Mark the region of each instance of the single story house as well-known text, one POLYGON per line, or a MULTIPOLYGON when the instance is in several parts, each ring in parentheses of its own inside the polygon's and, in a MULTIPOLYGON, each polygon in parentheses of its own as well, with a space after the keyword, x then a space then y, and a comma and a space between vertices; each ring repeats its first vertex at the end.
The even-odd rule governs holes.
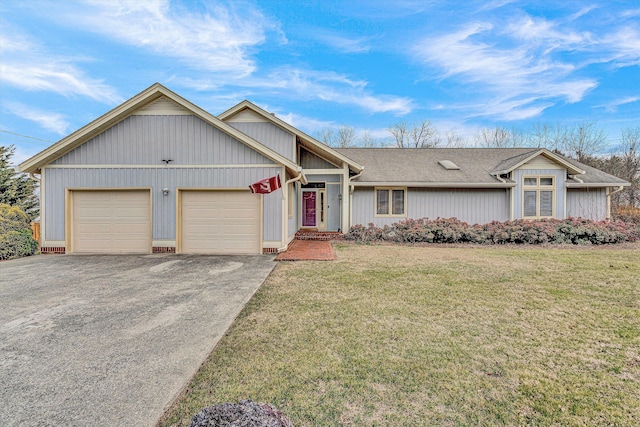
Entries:
POLYGON ((255 254, 285 250, 300 229, 311 228, 320 231, 347 231, 353 224, 387 224, 407 218, 454 217, 472 223, 486 223, 494 220, 583 217, 599 220, 610 218, 610 195, 630 183, 544 149, 457 149, 331 148, 246 100, 216 117, 157 83, 19 165, 19 169, 40 181, 41 213, 41 249, 43 253, 140 253, 163 252, 229 254, 255 254), (251 184, 278 175, 283 186, 270 194, 255 194, 248 190, 251 184))

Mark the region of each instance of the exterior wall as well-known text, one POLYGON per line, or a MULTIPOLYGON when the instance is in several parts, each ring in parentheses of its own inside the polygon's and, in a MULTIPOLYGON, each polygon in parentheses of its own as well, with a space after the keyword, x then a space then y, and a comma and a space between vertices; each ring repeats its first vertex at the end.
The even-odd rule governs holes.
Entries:
POLYGON ((338 231, 340 228, 340 207, 339 196, 341 193, 341 179, 342 175, 338 174, 327 174, 317 175, 314 174, 306 176, 309 183, 325 182, 327 202, 326 223, 326 231, 338 231))
POLYGON ((300 201, 299 200, 299 183, 294 181, 293 186, 292 195, 292 199, 290 203, 292 203, 292 216, 288 220, 288 240, 292 240, 299 228, 299 222, 298 217, 300 201))
MULTIPOLYGON (((407 218, 417 219, 426 217, 432 219, 454 217, 465 222, 483 224, 496 220, 505 221, 509 219, 509 206, 510 202, 509 193, 506 189, 447 189, 409 188, 407 192, 407 218)), ((374 187, 356 188, 352 196, 352 225, 361 224, 366 226, 370 223, 380 226, 401 221, 406 218, 392 217, 375 217, 374 194, 374 187)))
POLYGON ((300 149, 300 164, 303 168, 308 169, 339 169, 333 164, 310 152, 305 149, 300 149))
POLYGON ((231 121, 226 123, 244 133, 259 142, 290 160, 295 161, 295 139, 294 135, 271 123, 263 122, 237 122, 231 121))
POLYGON ((250 164, 267 164, 272 162, 261 154, 223 132, 194 116, 184 115, 170 116, 135 115, 125 119, 53 162, 52 165, 70 165, 74 164, 91 165, 164 165, 162 159, 171 159, 170 165, 227 165, 250 164))
POLYGON ((326 186, 327 190, 327 206, 328 204, 327 229, 329 231, 337 231, 341 228, 340 223, 340 205, 339 196, 341 192, 341 185, 330 184, 326 186))
POLYGON ((565 191, 566 169, 528 169, 516 169, 513 173, 513 178, 516 183, 516 187, 514 189, 514 219, 522 219, 523 215, 523 176, 534 176, 538 175, 553 176, 555 177, 555 188, 556 192, 555 197, 555 201, 556 213, 555 218, 561 219, 566 217, 565 204, 565 191))
POLYGON ((567 217, 579 217, 594 220, 602 220, 606 219, 607 207, 607 203, 606 188, 593 188, 589 189, 567 189, 567 217))
MULTIPOLYGON (((44 241, 65 241, 65 188, 77 189, 82 188, 152 188, 153 240, 165 240, 176 241, 176 189, 203 188, 246 188, 252 183, 281 172, 281 167, 273 167, 201 168, 158 167, 150 168, 63 168, 49 167, 44 169, 43 177, 45 182, 44 225, 44 241), (163 196, 162 188, 169 188, 169 196, 163 196)), ((263 196, 263 241, 280 241, 282 232, 282 196, 280 190, 263 196)))

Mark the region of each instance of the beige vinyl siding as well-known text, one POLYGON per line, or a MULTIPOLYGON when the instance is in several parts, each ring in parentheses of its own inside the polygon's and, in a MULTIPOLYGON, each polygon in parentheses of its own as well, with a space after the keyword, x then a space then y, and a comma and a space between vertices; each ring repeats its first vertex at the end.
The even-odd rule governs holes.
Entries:
POLYGON ((194 116, 186 115, 134 115, 125 119, 51 163, 57 165, 164 165, 163 160, 172 160, 168 165, 225 165, 248 164, 267 164, 273 162, 261 154, 225 133, 194 116))
POLYGON ((72 253, 151 253, 151 241, 150 194, 149 190, 133 191, 119 191, 71 191, 69 197, 71 216, 69 220, 71 227, 67 241, 72 244, 68 251, 72 253))
MULTIPOLYGON (((466 222, 482 224, 495 220, 504 221, 509 219, 509 192, 504 189, 437 189, 415 188, 409 187, 406 196, 407 213, 406 218, 448 218, 454 217, 466 222)), ((379 226, 394 223, 406 219, 402 217, 376 217, 374 190, 371 186, 366 188, 356 188, 353 194, 352 219, 352 225, 359 224, 366 225, 373 223, 379 226)))
MULTIPOLYGON (((44 201, 46 214, 43 219, 46 223, 43 229, 45 241, 63 241, 65 237, 65 225, 64 221, 65 211, 65 188, 150 188, 153 195, 153 240, 176 240, 176 188, 247 188, 252 183, 281 172, 281 168, 267 167, 178 168, 162 167, 155 168, 46 168, 44 174, 47 194, 44 201), (165 196, 162 192, 163 188, 169 188, 169 194, 165 196)), ((280 241, 282 230, 282 206, 280 189, 264 197, 263 215, 264 219, 263 240, 268 241, 280 241)))
POLYGON ((303 148, 300 148, 300 162, 301 166, 305 169, 339 169, 337 166, 314 154, 303 148))
POLYGON ((593 220, 602 220, 606 219, 606 188, 590 188, 585 189, 567 189, 567 216, 585 218, 593 220))
POLYGON ((181 241, 179 248, 181 253, 214 254, 257 254, 261 252, 260 243, 260 196, 246 191, 180 191, 180 198, 181 226, 179 230, 181 241))
POLYGON ((295 139, 294 135, 271 123, 261 122, 239 122, 229 121, 227 124, 242 132, 286 158, 295 162, 295 139))

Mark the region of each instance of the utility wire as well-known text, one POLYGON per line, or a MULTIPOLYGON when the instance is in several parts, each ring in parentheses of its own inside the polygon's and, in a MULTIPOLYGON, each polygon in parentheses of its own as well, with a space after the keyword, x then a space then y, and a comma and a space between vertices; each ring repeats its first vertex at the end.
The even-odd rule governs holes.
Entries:
POLYGON ((32 139, 34 140, 51 143, 56 141, 47 140, 29 136, 17 133, 4 130, 0 129, 0 132, 6 133, 24 138, 32 139))

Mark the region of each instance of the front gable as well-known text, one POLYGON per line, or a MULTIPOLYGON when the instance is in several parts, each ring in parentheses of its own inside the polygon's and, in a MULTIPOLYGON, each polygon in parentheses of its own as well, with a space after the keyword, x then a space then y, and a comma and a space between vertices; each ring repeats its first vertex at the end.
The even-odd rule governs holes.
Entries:
POLYGON ((517 168, 524 170, 547 169, 545 170, 554 169, 559 169, 566 170, 566 167, 548 158, 541 154, 537 156, 532 158, 517 168))
POLYGON ((193 115, 150 115, 148 109, 141 114, 132 114, 49 164, 53 166, 70 165, 164 165, 170 166, 179 165, 226 165, 249 164, 273 164, 272 160, 224 132, 193 115))
MULTIPOLYGON (((175 127, 173 144, 180 140, 194 141, 198 138, 188 132, 195 131, 195 127, 200 126, 198 120, 207 124, 209 128, 216 129, 215 134, 223 134, 265 157, 274 163, 285 166, 291 174, 295 175, 299 174, 299 167, 293 161, 227 124, 199 107, 193 104, 161 85, 157 83, 87 125, 27 160, 19 165, 20 171, 38 174, 39 170, 101 135, 106 135, 108 131, 128 118, 136 116, 141 117, 150 117, 159 121, 167 121, 180 122, 177 117, 195 124, 191 128, 175 127)), ((244 161, 238 154, 233 164, 244 161)), ((196 146, 193 155, 196 159, 200 154, 196 146)), ((130 119, 124 126, 140 121, 130 119)), ((76 153, 64 161, 71 161, 71 157, 77 157, 76 153)), ((150 132, 149 129, 140 130, 140 133, 150 132)), ((171 129, 172 124, 167 124, 167 128, 171 129)), ((140 150, 144 151, 146 147, 142 146, 140 150)), ((253 163, 261 163, 254 159, 253 163)), ((136 134, 131 134, 134 139, 136 134)))
POLYGON ((245 108, 229 117, 222 119, 225 123, 258 141, 284 157, 292 161, 296 161, 296 148, 295 144, 296 140, 295 135, 276 125, 264 117, 249 109, 245 108))

